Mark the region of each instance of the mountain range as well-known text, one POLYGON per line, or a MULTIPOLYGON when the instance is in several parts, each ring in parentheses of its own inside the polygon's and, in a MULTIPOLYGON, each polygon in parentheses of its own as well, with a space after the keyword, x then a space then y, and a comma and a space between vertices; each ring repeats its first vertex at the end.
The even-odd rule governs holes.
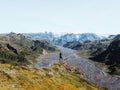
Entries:
MULTIPOLYGON (((67 63, 60 63, 60 62, 51 66, 51 69, 42 68, 40 69, 34 69, 34 68, 29 65, 33 65, 35 61, 35 59, 42 55, 43 55, 50 52, 56 51, 56 46, 55 48, 54 44, 73 49, 77 50, 75 51, 86 51, 87 55, 89 55, 89 57, 88 58, 94 61, 95 61, 106 64, 110 72, 108 73, 113 74, 119 74, 120 76, 120 35, 111 35, 107 37, 100 36, 93 33, 88 33, 76 34, 70 33, 72 34, 67 33, 63 35, 57 36, 55 34, 44 32, 46 33, 41 33, 35 34, 37 33, 18 34, 14 33, 4 34, 0 35, 0 62, 1 64, 0 69, 2 70, 0 73, 3 77, 1 78, 8 79, 11 83, 13 79, 17 84, 12 88, 16 88, 19 86, 23 88, 38 88, 35 90, 39 90, 40 87, 44 88, 44 82, 49 89, 49 85, 53 85, 54 86, 50 88, 56 88, 54 84, 57 84, 59 87, 58 82, 54 81, 55 80, 61 81, 61 85, 66 88, 70 87, 72 84, 73 89, 78 90, 78 88, 81 90, 83 89, 81 88, 85 88, 85 90, 88 90, 88 88, 91 88, 91 90, 94 90, 93 87, 97 90, 104 90, 104 88, 100 88, 93 84, 89 83, 81 78, 84 76, 80 77, 77 76, 82 75, 82 72, 78 72, 78 69, 74 67, 71 68, 67 63), (42 80, 42 83, 39 83, 41 86, 31 83, 31 82, 35 82, 39 79, 42 80), (66 80, 65 86, 64 84, 62 80, 66 80), (16 72, 20 72, 17 75, 16 72), (84 87, 83 83, 86 83, 84 87), (56 80, 55 76, 56 77, 58 78, 56 80), (46 82, 50 82, 48 83, 46 84, 46 82), (78 86, 82 84, 82 86, 78 86), (36 76, 37 74, 37 77, 33 77, 36 76), (37 73, 39 72, 40 74, 37 73), (12 74, 15 73, 14 75, 12 74), (37 78, 40 77, 42 78, 37 78)), ((81 57, 83 57, 84 52, 82 52, 81 57)), ((10 86, 6 87, 4 87, 5 89, 4 90, 10 86)), ((73 62, 75 62, 74 60, 73 58, 73 62)), ((4 82, 5 84, 8 82, 4 82)))
MULTIPOLYGON (((22 33, 23 35, 29 38, 33 38, 38 39, 45 40, 54 44, 60 45, 64 45, 66 42, 79 41, 83 42, 84 41, 90 40, 91 41, 105 39, 109 39, 114 37, 116 35, 107 35, 107 36, 103 34, 104 35, 101 35, 93 33, 77 33, 79 34, 70 33, 58 34, 60 35, 56 34, 55 34, 51 32, 42 32, 38 33, 22 33)), ((5 34, 0 34, 2 36, 7 35, 5 34)))
POLYGON ((71 33, 67 33, 59 35, 55 34, 51 32, 47 32, 41 33, 42 32, 38 33, 24 33, 22 34, 28 37, 35 38, 43 39, 47 40, 47 41, 52 43, 55 44, 59 45, 63 45, 68 42, 77 41, 81 41, 82 42, 88 40, 93 41, 94 40, 98 40, 112 38, 116 35, 110 35, 107 37, 103 35, 98 35, 94 33, 81 33, 77 34, 71 33))
MULTIPOLYGON (((44 54, 50 52, 56 51, 56 47, 51 44, 47 41, 42 39, 37 39, 24 36, 23 34, 10 33, 8 34, 0 35, 0 76, 1 74, 0 81, 3 83, 0 83, 0 90, 57 90, 88 90, 88 88, 91 90, 105 90, 105 88, 100 87, 97 85, 91 82, 89 82, 84 79, 84 75, 82 71, 81 71, 77 68, 72 66, 69 64, 65 62, 57 62, 49 67, 47 68, 42 67, 40 68, 33 67, 36 62, 35 58, 39 58, 39 60, 39 61, 43 61, 40 58, 44 58, 42 56, 43 54, 44 56, 45 57, 51 55, 49 54, 44 54)), ((43 59, 44 63, 41 64, 48 64, 48 63, 43 59)))

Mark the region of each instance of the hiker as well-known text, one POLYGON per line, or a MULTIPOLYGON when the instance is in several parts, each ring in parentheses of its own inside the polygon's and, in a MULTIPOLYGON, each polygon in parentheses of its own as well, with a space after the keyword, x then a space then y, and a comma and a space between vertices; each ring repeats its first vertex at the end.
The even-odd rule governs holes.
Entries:
POLYGON ((61 51, 59 54, 59 61, 62 60, 63 60, 61 51))

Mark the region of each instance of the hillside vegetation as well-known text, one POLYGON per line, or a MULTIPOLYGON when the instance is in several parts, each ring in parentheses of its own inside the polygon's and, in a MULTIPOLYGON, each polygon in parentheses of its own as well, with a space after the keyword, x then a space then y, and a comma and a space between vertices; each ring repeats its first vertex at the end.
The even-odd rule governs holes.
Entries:
POLYGON ((94 84, 89 83, 81 78, 79 77, 84 77, 78 70, 73 67, 72 67, 66 63, 61 63, 63 62, 59 63, 58 63, 50 67, 50 69, 43 68, 37 69, 30 66, 13 66, 9 64, 0 64, 0 82, 0 90, 104 90, 104 88, 101 88, 97 86, 94 84))
POLYGON ((42 55, 49 52, 55 51, 55 47, 48 43, 47 41, 43 40, 39 40, 28 38, 21 34, 9 33, 11 34, 9 34, 5 36, 0 36, 0 62, 3 63, 8 63, 14 65, 22 65, 20 64, 25 65, 30 63, 28 62, 33 62, 35 61, 35 57, 36 58, 40 55, 42 55))

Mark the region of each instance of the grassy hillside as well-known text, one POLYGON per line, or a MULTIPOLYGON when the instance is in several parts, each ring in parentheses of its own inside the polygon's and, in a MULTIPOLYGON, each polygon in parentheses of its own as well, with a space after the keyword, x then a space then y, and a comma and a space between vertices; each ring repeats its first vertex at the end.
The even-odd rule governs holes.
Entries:
POLYGON ((83 77, 83 75, 79 72, 75 68, 70 66, 70 65, 61 62, 61 63, 56 64, 50 67, 52 68, 48 69, 44 68, 37 69, 30 66, 13 66, 9 64, 0 64, 0 82, 0 90, 104 90, 104 89, 97 86, 93 84, 89 83, 86 81, 80 78, 80 76, 83 77), (78 76, 79 73, 79 78, 78 76))

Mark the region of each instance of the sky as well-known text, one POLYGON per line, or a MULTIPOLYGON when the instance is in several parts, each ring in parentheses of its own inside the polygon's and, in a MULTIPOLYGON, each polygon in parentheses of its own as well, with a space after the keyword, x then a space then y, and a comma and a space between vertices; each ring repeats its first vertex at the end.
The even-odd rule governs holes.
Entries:
POLYGON ((22 33, 33 33, 44 32, 65 33, 89 33, 110 34, 120 34, 120 0, 0 0, 0 33, 7 33, 11 32, 22 33))

